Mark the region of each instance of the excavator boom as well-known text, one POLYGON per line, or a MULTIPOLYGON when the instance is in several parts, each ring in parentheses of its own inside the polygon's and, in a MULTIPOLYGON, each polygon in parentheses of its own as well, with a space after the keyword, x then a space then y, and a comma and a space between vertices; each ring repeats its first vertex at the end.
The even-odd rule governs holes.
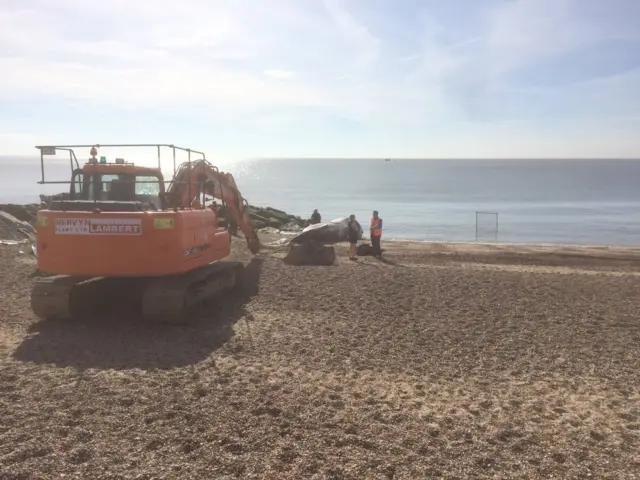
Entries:
POLYGON ((195 202, 199 203, 199 197, 204 194, 223 201, 244 234, 248 247, 253 254, 259 253, 260 247, 259 239, 253 228, 248 209, 248 204, 239 191, 233 177, 230 173, 221 172, 207 160, 203 159, 195 162, 185 162, 179 166, 166 194, 169 201, 169 205, 175 208, 191 208, 195 202))

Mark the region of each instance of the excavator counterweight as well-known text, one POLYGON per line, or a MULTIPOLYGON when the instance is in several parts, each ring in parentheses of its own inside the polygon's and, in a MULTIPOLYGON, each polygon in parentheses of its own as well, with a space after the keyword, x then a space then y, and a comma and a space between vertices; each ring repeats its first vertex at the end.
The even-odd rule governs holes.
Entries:
MULTIPOLYGON (((51 275, 39 279, 32 290, 31 303, 34 311, 40 318, 70 318, 122 302, 135 302, 141 306, 144 317, 157 322, 181 323, 187 321, 192 310, 220 291, 242 286, 244 263, 225 260, 231 253, 231 237, 227 229, 219 227, 216 205, 205 207, 206 196, 221 201, 242 231, 251 254, 259 253, 261 243, 252 226, 246 204, 231 174, 221 172, 203 157, 192 161, 191 155, 199 152, 170 145, 152 145, 160 151, 161 146, 177 151, 188 152, 189 160, 174 168, 174 175, 167 189, 161 168, 142 167, 117 158, 115 162, 107 162, 106 157, 96 158, 98 146, 55 146, 40 147, 42 163, 45 155, 67 150, 70 154, 72 169, 69 192, 61 199, 54 199, 38 212, 36 249, 39 271, 51 275), (74 148, 91 147, 91 158, 81 167, 73 168, 74 148)), ((150 145, 109 145, 109 147, 146 147, 150 145)))

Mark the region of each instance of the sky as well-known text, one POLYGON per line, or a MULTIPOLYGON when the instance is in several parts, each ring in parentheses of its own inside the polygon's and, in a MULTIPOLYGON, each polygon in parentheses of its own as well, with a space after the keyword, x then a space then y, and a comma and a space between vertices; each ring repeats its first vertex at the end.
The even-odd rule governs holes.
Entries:
POLYGON ((35 144, 102 143, 169 143, 206 151, 209 158, 238 159, 270 157, 485 158, 640 157, 640 32, 637 28, 640 6, 639 0, 315 0, 109 0, 0 0, 0 155, 33 155, 35 144))

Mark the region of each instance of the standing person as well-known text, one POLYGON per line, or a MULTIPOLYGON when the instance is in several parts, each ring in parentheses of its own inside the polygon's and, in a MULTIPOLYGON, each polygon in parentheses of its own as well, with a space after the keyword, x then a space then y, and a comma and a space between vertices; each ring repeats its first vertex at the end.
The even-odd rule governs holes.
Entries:
POLYGON ((349 252, 349 260, 357 260, 357 242, 360 235, 360 226, 355 217, 352 213, 349 218, 348 227, 348 239, 350 247, 349 252))
POLYGON ((321 222, 321 216, 316 208, 315 210, 314 208, 313 214, 312 212, 310 223, 313 224, 317 224, 321 222))
POLYGON ((378 211, 374 210, 370 225, 371 242, 376 258, 380 258, 382 253, 380 244, 382 232, 383 222, 381 218, 379 218, 378 211))

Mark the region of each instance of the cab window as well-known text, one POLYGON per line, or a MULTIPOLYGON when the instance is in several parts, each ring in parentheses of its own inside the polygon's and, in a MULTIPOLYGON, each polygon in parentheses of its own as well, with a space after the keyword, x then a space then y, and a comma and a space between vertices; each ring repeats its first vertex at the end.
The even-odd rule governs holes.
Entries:
POLYGON ((155 176, 136 176, 135 193, 137 195, 143 195, 158 196, 160 192, 159 178, 155 176), (147 182, 149 183, 142 183, 147 182))
POLYGON ((105 175, 95 174, 90 178, 87 199, 90 200, 108 200, 108 195, 111 188, 111 181, 120 179, 118 175, 105 175))
POLYGON ((102 201, 106 200, 115 201, 137 201, 153 204, 155 208, 160 208, 160 197, 161 187, 159 177, 151 175, 143 175, 137 176, 130 174, 94 174, 85 176, 85 183, 81 198, 92 201, 102 201))
POLYGON ((70 191, 72 199, 84 198, 83 195, 83 175, 82 171, 74 171, 71 181, 71 191, 70 191))

